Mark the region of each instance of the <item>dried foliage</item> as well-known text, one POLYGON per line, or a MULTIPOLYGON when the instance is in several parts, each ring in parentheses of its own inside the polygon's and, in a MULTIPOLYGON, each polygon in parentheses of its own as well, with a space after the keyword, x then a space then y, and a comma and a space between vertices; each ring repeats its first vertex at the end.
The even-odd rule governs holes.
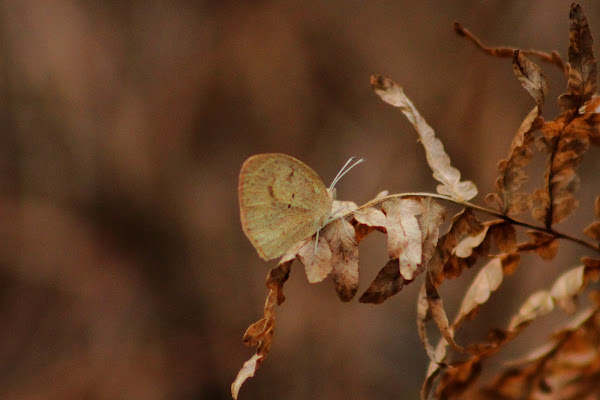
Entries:
POLYGON ((600 197, 596 198, 593 221, 583 230, 595 243, 555 231, 554 225, 570 217, 580 203, 575 194, 580 182, 576 170, 591 144, 599 144, 600 99, 596 96, 596 63, 593 55, 591 33, 581 7, 575 4, 571 7, 568 65, 555 53, 486 47, 474 35, 457 23, 454 30, 491 56, 512 57, 514 75, 536 103, 516 132, 506 158, 500 161, 494 191, 486 196, 487 208, 467 202, 478 194, 474 182, 461 180, 461 173, 453 166, 441 142, 397 83, 378 75, 371 76, 371 85, 382 100, 399 109, 413 125, 424 148, 427 162, 438 182, 437 193, 381 194, 361 207, 349 202, 333 202, 332 215, 343 215, 330 221, 318 234, 304 239, 289 250, 267 277, 268 295, 262 319, 249 327, 244 337, 244 344, 257 347, 256 354, 244 365, 231 388, 235 399, 243 382, 254 374, 269 351, 275 323, 274 309, 284 301, 283 286, 289 275, 292 263, 297 259, 304 265, 309 282, 314 283, 331 276, 340 300, 349 302, 358 290, 359 244, 369 233, 377 231, 386 235, 388 260, 358 301, 365 303, 380 304, 423 275, 423 280, 417 301, 417 329, 431 362, 422 390, 422 398, 528 399, 533 398, 597 398, 600 394, 597 383, 600 372, 600 294, 588 288, 590 306, 579 313, 577 299, 600 274, 600 258, 582 257, 580 266, 566 269, 549 288, 531 293, 504 327, 493 327, 484 341, 464 344, 456 342, 455 334, 465 322, 476 317, 479 310, 519 266, 523 253, 533 253, 543 260, 551 260, 556 256, 560 239, 600 254, 600 197), (499 352, 538 318, 557 309, 573 316, 570 322, 552 335, 549 342, 522 359, 508 366, 488 384, 477 383, 485 361, 499 352), (567 91, 557 99, 563 112, 554 121, 544 121, 541 114, 548 91, 548 81, 538 66, 528 58, 531 54, 562 69, 568 78, 567 91), (460 278, 464 270, 477 267, 478 271, 465 293, 454 319, 448 318, 439 289, 445 280, 460 278), (522 189, 529 177, 525 170, 536 152, 547 160, 542 187, 531 194, 522 189), (457 204, 462 208, 451 220, 445 233, 439 233, 447 212, 440 202, 457 204), (441 338, 434 347, 426 325, 433 321, 441 338), (530 210, 537 225, 513 218, 530 210), (519 243, 517 229, 525 228, 529 240, 519 243))

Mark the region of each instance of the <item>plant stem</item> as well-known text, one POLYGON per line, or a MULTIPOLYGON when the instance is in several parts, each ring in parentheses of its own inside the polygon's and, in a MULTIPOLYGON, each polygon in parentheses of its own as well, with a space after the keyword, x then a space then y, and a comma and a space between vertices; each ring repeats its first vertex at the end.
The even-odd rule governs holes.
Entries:
POLYGON ((528 228, 537 231, 546 233, 550 235, 576 243, 594 251, 600 254, 600 247, 584 240, 556 231, 551 228, 537 226, 521 221, 512 218, 481 206, 470 203, 466 201, 458 200, 449 196, 432 193, 421 192, 419 193, 407 193, 388 195, 378 199, 369 201, 356 209, 345 214, 344 216, 351 215, 355 211, 380 204, 387 200, 396 198, 415 197, 421 197, 434 198, 458 204, 469 208, 495 217, 503 220, 511 224, 528 228))

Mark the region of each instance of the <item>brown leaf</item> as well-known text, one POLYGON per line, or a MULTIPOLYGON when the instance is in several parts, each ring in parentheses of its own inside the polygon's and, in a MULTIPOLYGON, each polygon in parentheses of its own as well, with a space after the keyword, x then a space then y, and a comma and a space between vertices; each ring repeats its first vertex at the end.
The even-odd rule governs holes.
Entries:
POLYGON ((583 124, 578 123, 583 117, 578 116, 575 111, 567 111, 553 121, 545 123, 541 130, 545 138, 545 149, 548 153, 549 157, 544 178, 544 188, 537 191, 534 196, 535 206, 533 210, 533 217, 549 228, 555 223, 560 222, 566 218, 577 208, 579 201, 574 195, 579 186, 579 179, 575 172, 589 146, 590 131, 582 128, 583 124))
MULTIPOLYGON (((289 277, 290 272, 293 259, 286 261, 280 261, 277 267, 271 269, 267 276, 266 282, 266 286, 271 290, 269 291, 276 293, 275 299, 277 305, 281 305, 285 299, 285 297, 283 294, 283 285, 289 277)), ((272 305, 268 303, 265 306, 265 310, 270 306, 272 310, 272 305)))
POLYGON ((243 338, 243 344, 257 347, 255 355, 245 362, 231 386, 231 392, 234 399, 238 396, 240 388, 247 379, 253 376, 256 371, 265 359, 271 347, 274 330, 275 320, 274 308, 285 300, 283 293, 283 285, 288 278, 293 260, 293 259, 282 262, 276 267, 271 270, 267 276, 266 285, 270 290, 264 308, 264 317, 251 325, 246 331, 243 338))
POLYGON ((460 181, 460 172, 455 168, 451 166, 450 158, 444 149, 442 142, 435 137, 435 133, 408 98, 403 92, 401 87, 390 79, 377 75, 372 75, 370 82, 375 92, 387 103, 399 108, 414 127, 418 134, 426 153, 426 159, 433 173, 434 178, 442 184, 437 187, 438 193, 450 196, 456 199, 467 201, 478 195, 476 186, 472 181, 460 181))
POLYGON ((526 91, 533 97, 536 102, 537 106, 540 110, 543 104, 549 88, 549 84, 547 79, 538 66, 525 57, 525 56, 520 50, 515 50, 513 57, 513 69, 515 74, 526 91))
POLYGON ((533 251, 537 253, 541 258, 545 260, 549 260, 553 259, 556 255, 558 250, 558 242, 556 238, 552 235, 542 232, 530 230, 526 232, 533 240, 533 242, 520 243, 517 247, 519 251, 533 251))
POLYGON ((500 251, 505 253, 509 253, 516 249, 516 231, 513 225, 506 222, 501 222, 492 224, 489 229, 489 234, 494 240, 500 251))
POLYGON ((343 301, 348 301, 353 298, 358 288, 359 268, 358 264, 359 260, 358 246, 354 239, 354 226, 344 219, 340 218, 330 223, 324 230, 322 236, 326 241, 330 250, 331 254, 330 264, 333 272, 332 276, 339 298, 343 301))
POLYGON ((504 255, 501 257, 502 261, 503 274, 506 276, 511 274, 515 272, 520 262, 520 254, 516 251, 504 255))
POLYGON ((584 234, 593 239, 597 241, 600 241, 600 221, 595 221, 588 225, 584 230, 584 234))
POLYGON ((437 287, 446 278, 452 276, 451 272, 447 277, 445 269, 446 264, 451 256, 454 249, 458 243, 459 239, 465 235, 476 235, 485 228, 477 219, 471 210, 467 208, 461 212, 454 216, 452 224, 448 232, 439 240, 431 259, 427 267, 428 271, 437 287))
POLYGON ((600 196, 597 196, 594 203, 594 214, 596 218, 600 219, 600 196))
POLYGON ((393 199, 382 203, 382 209, 386 215, 386 229, 388 236, 388 254, 391 259, 398 258, 400 263, 400 272, 405 279, 410 280, 414 279, 414 274, 422 260, 422 241, 421 230, 416 216, 423 211, 419 201, 411 199, 393 199))
POLYGON ((587 19, 584 14, 579 4, 573 3, 570 13, 570 41, 568 53, 568 59, 570 64, 569 77, 567 88, 567 92, 559 97, 559 106, 565 110, 573 110, 579 108, 595 94, 596 90, 596 80, 597 68, 593 52, 593 42, 587 19))
POLYGON ((360 298, 358 302, 365 303, 379 304, 386 300, 400 291, 404 285, 404 280, 400 273, 398 259, 392 259, 381 269, 370 286, 360 298))
POLYGON ((538 66, 527 59, 522 52, 515 50, 513 60, 513 68, 516 75, 523 86, 536 101, 536 105, 525 118, 514 137, 508 158, 499 162, 498 166, 499 176, 495 183, 496 192, 486 195, 486 202, 492 207, 500 211, 505 215, 516 215, 528 211, 532 205, 532 197, 527 193, 517 192, 528 178, 524 169, 529 163, 532 157, 531 145, 533 141, 533 133, 542 126, 543 120, 540 116, 542 107, 548 88, 548 83, 538 66))
POLYGON ((482 304, 488 300, 492 292, 496 290, 500 285, 503 279, 503 272, 501 259, 498 257, 494 257, 482 268, 468 289, 464 296, 458 313, 454 323, 455 327, 462 320, 466 318, 482 304))
POLYGON ((581 260, 584 266, 585 266, 585 270, 586 278, 589 280, 596 282, 600 279, 600 259, 598 259, 587 257, 582 257, 581 260))

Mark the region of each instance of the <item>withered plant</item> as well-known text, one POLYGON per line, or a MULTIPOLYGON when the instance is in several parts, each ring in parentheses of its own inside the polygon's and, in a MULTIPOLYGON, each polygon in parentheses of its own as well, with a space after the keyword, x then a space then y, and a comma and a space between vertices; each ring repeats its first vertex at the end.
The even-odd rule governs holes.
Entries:
POLYGON ((243 382, 253 375, 269 352, 275 327, 275 306, 284 303, 283 287, 295 259, 304 265, 309 282, 316 283, 331 275, 341 301, 351 301, 358 288, 359 258, 358 245, 369 233, 377 231, 387 235, 389 260, 359 299, 362 303, 380 304, 423 274, 417 302, 417 328, 430 362, 422 388, 422 398, 528 399, 533 398, 600 398, 600 292, 587 286, 600 274, 600 197, 595 199, 594 218, 582 231, 591 241, 556 231, 554 225, 570 217, 579 204, 576 192, 580 183, 576 171, 591 144, 600 145, 600 97, 595 94, 597 69, 588 22, 579 5, 573 4, 570 11, 570 36, 567 63, 555 52, 486 47, 471 33, 455 22, 455 31, 491 56, 512 58, 514 74, 535 103, 516 132, 506 158, 498 162, 498 175, 493 192, 485 197, 486 206, 469 203, 477 194, 476 184, 462 180, 458 170, 452 166, 441 142, 399 86, 390 79, 375 75, 371 77, 371 85, 382 100, 399 109, 413 125, 425 150, 427 161, 438 184, 437 193, 381 194, 360 207, 351 202, 334 201, 333 212, 340 209, 343 218, 336 218, 315 235, 294 246, 269 273, 266 282, 269 291, 264 308, 264 317, 250 326, 244 335, 243 343, 256 347, 256 354, 244 364, 232 386, 232 394, 235 399, 243 382), (474 318, 479 308, 519 266, 523 253, 533 253, 545 260, 554 259, 560 242, 568 242, 598 257, 582 256, 580 266, 567 268, 548 289, 532 293, 503 328, 491 327, 486 341, 463 344, 456 343, 455 333, 466 320, 474 318), (528 327, 530 322, 558 308, 569 315, 569 322, 552 334, 547 342, 521 359, 505 367, 490 383, 481 384, 477 381, 486 360, 500 351, 528 327), (544 121, 541 114, 548 90, 548 82, 540 68, 528 56, 561 68, 568 81, 566 92, 557 99, 562 112, 554 121, 544 121), (438 290, 445 280, 459 278, 464 269, 479 267, 452 322, 448 317, 438 290), (537 150, 546 160, 545 172, 537 190, 529 194, 522 187, 529 178, 525 170, 537 150), (439 233, 446 214, 445 203, 455 203, 462 210, 452 217, 446 233, 439 233), (430 343, 426 327, 432 320, 443 338, 436 346, 430 343), (574 299, 585 292, 590 301, 583 310, 574 299), (524 229, 530 239, 520 244, 517 239, 517 229, 524 229), (529 224, 522 216, 530 212, 534 222, 529 224))

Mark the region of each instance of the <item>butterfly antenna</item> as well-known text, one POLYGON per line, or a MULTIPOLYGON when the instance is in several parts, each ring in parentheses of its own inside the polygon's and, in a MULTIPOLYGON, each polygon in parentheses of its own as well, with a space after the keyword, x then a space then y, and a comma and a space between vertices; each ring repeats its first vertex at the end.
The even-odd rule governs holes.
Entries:
POLYGON ((365 161, 365 160, 361 158, 352 164, 353 165, 347 166, 351 163, 357 158, 355 157, 351 157, 340 170, 332 182, 329 189, 333 189, 339 180, 348 172, 354 167, 359 164, 365 161))

